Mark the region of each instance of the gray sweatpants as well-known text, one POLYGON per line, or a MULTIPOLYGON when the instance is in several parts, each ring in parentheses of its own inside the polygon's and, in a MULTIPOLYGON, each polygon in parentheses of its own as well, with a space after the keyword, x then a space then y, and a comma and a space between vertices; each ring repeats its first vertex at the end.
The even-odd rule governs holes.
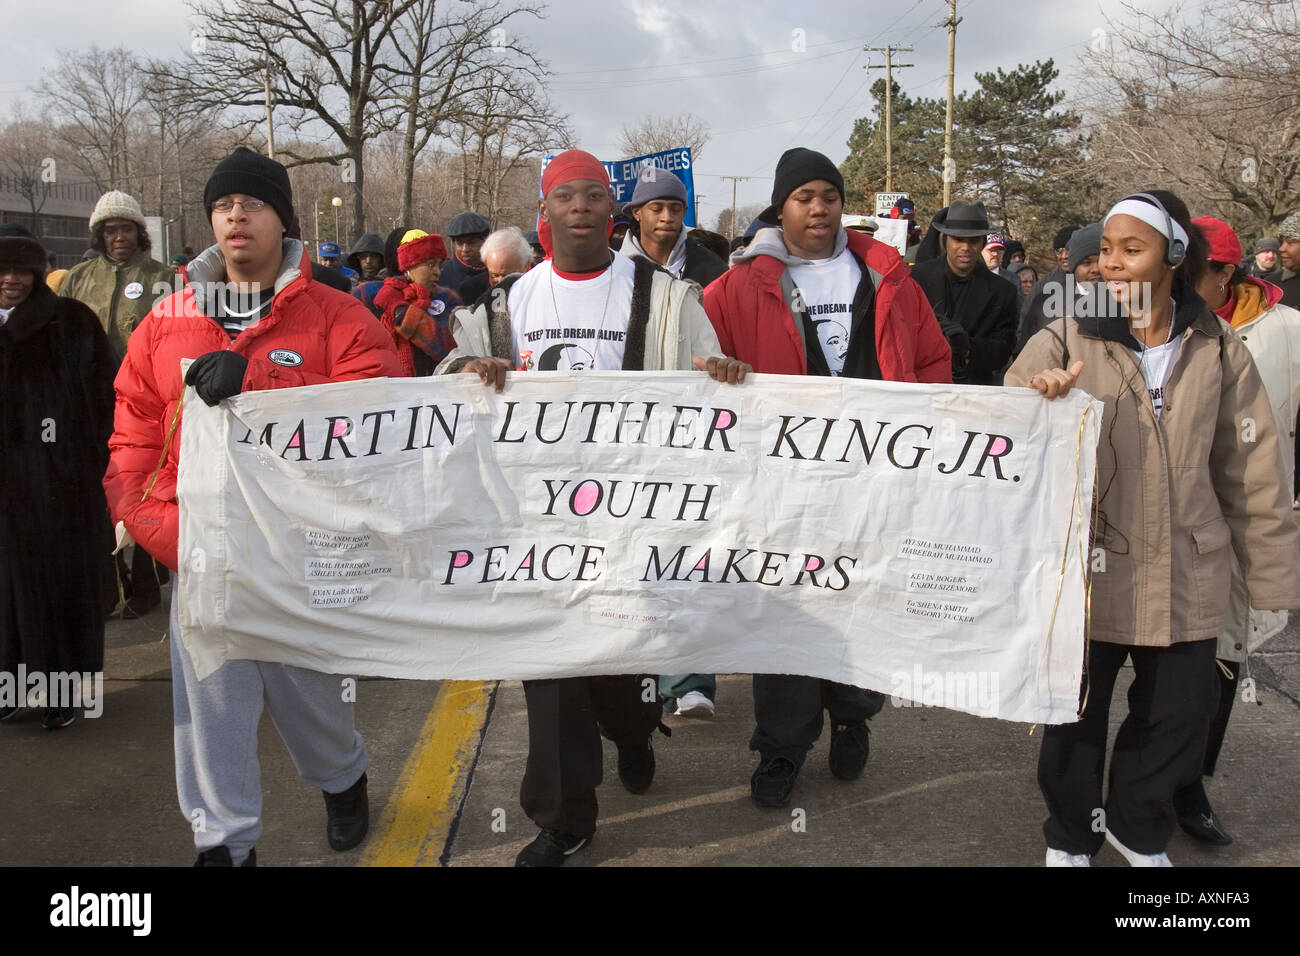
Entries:
POLYGON ((202 682, 197 679, 188 653, 180 641, 174 576, 170 631, 177 791, 181 808, 194 831, 196 848, 201 852, 224 844, 238 866, 260 837, 262 798, 256 736, 264 703, 302 778, 317 788, 332 793, 343 792, 358 780, 368 764, 366 748, 354 725, 353 703, 343 700, 342 677, 281 664, 239 660, 229 661, 202 682))

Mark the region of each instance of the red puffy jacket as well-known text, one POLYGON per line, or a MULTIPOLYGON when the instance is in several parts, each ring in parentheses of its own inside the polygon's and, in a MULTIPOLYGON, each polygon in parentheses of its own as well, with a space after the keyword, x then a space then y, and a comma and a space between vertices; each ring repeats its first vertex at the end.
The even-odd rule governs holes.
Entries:
MULTIPOLYGON (((723 354, 745 361, 760 373, 808 374, 805 346, 779 284, 787 265, 770 255, 759 255, 734 265, 704 290, 703 305, 716 331, 723 354)), ((928 301, 895 248, 852 230, 846 230, 849 249, 867 268, 881 275, 874 306, 876 352, 884 381, 934 383, 952 383, 951 352, 928 301)))
MULTIPOLYGON (((125 358, 116 378, 115 430, 109 442, 110 462, 103 482, 113 521, 122 521, 136 542, 174 571, 177 567, 179 512, 176 493, 180 432, 178 426, 159 470, 164 444, 184 387, 180 362, 213 351, 231 349, 249 359, 242 390, 249 391, 300 386, 402 374, 391 339, 369 310, 351 296, 310 280, 310 257, 303 251, 296 272, 285 263, 270 313, 232 341, 220 325, 200 310, 190 286, 158 302, 130 337, 125 358), (159 473, 146 498, 144 493, 157 468, 159 473)), ((215 246, 188 267, 191 282, 205 282, 204 272, 222 272, 211 281, 224 278, 224 265, 215 246)))

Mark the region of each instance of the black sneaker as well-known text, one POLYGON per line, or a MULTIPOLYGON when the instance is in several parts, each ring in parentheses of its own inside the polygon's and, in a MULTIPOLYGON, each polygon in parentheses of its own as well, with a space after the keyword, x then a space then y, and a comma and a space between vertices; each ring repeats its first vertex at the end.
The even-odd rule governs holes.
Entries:
POLYGON ((655 772, 655 759, 651 742, 648 737, 643 745, 618 746, 617 770, 619 778, 627 791, 633 794, 641 794, 650 788, 655 772))
MULTIPOLYGON (((227 847, 223 845, 201 852, 198 857, 193 867, 233 867, 231 856, 227 847)), ((255 848, 251 848, 248 855, 239 867, 256 867, 256 857, 255 848)))
POLYGON ((55 730, 63 728, 74 722, 75 716, 71 708, 45 708, 42 727, 47 730, 55 730))
POLYGON ((349 789, 337 794, 323 793, 327 811, 327 837, 330 847, 337 851, 345 851, 356 847, 365 837, 368 831, 368 811, 367 776, 365 772, 349 789))
POLYGON ((566 859, 586 846, 590 840, 590 836, 579 836, 552 829, 545 829, 540 832, 536 838, 516 856, 515 867, 557 867, 563 865, 566 859))
POLYGON ((799 770, 798 766, 790 758, 778 757, 763 759, 751 778, 751 796, 756 805, 766 807, 783 807, 789 802, 799 770))
POLYGON ((1217 846, 1228 846, 1234 841, 1223 828, 1221 823, 1213 812, 1203 813, 1194 811, 1180 814, 1178 818, 1178 823, 1183 830, 1195 839, 1217 846))
POLYGON ((861 776, 867 762, 869 753, 869 731, 865 721, 845 724, 833 723, 829 752, 829 766, 833 775, 840 780, 851 781, 861 776))

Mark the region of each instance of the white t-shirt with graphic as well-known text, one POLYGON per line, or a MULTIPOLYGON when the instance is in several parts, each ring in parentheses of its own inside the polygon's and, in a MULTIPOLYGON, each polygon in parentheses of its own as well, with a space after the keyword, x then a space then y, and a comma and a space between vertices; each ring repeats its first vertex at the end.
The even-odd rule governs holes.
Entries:
POLYGON ((514 341, 515 368, 544 371, 591 369, 609 371, 622 369, 635 270, 632 259, 615 254, 610 268, 583 278, 568 278, 548 260, 535 266, 514 283, 507 298, 514 341))
POLYGON ((1164 405, 1164 389, 1174 362, 1180 350, 1182 338, 1178 335, 1160 346, 1152 347, 1136 353, 1140 367, 1144 376, 1157 418, 1161 416, 1164 405))
POLYGON ((832 375, 837 376, 842 372, 847 354, 852 318, 852 304, 861 279, 861 268, 847 247, 838 255, 829 259, 811 260, 806 263, 788 267, 794 285, 799 292, 816 330, 821 347, 832 375))

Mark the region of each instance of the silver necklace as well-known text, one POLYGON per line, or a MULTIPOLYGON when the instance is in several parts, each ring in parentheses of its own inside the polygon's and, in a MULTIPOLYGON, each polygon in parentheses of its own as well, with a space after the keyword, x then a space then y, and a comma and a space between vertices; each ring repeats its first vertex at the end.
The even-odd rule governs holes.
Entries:
POLYGON ((229 289, 222 289, 222 306, 226 314, 232 317, 243 319, 249 318, 262 311, 265 306, 266 302, 259 302, 251 311, 245 312, 240 312, 233 309, 230 305, 229 289))
MULTIPOLYGON (((602 339, 601 335, 605 329, 606 315, 612 292, 614 265, 613 252, 605 269, 608 280, 606 297, 597 331, 596 343, 593 347, 592 356, 594 365, 595 351, 602 339)), ((554 287, 555 268, 552 260, 549 276, 549 285, 553 306, 557 321, 562 322, 554 287)))

